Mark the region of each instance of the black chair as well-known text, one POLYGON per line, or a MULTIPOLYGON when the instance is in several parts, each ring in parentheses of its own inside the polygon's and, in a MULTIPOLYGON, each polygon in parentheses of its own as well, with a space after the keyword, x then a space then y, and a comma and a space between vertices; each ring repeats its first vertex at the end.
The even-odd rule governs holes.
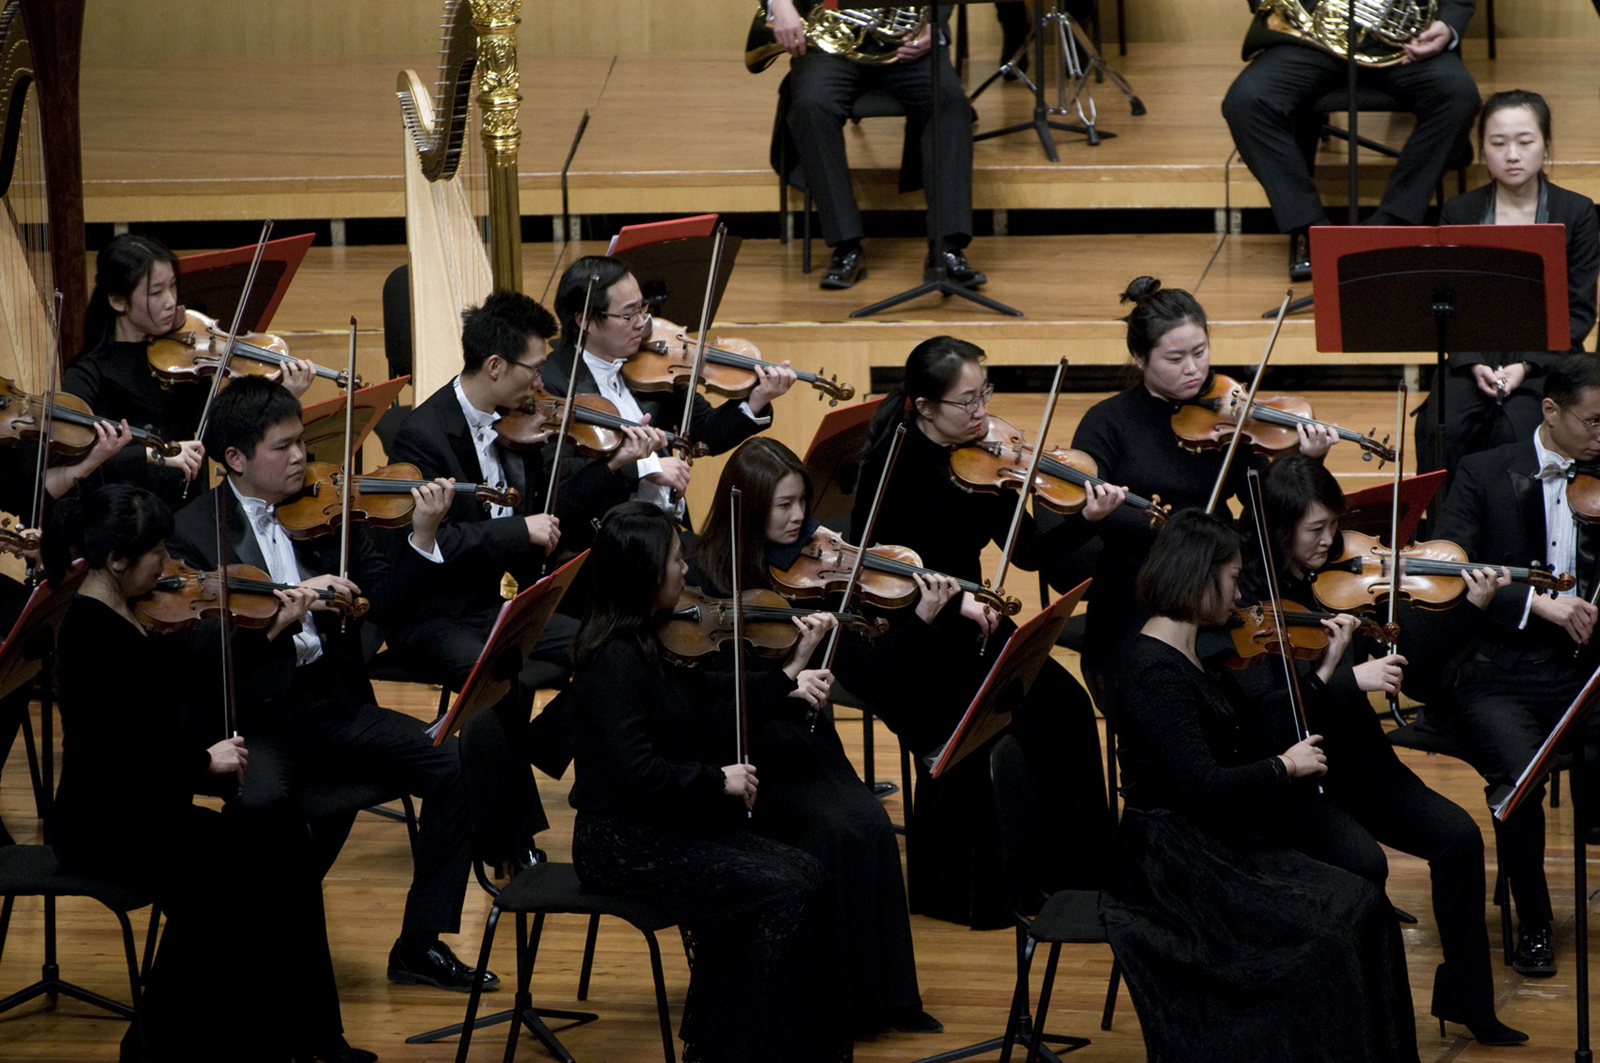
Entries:
MULTIPOLYGON (((1089 1045, 1089 1039, 1044 1033, 1044 1028, 1062 943, 1109 944, 1109 939, 1099 917, 1099 891, 1070 889, 1046 893, 1040 880, 1039 848, 1045 835, 1039 820, 1037 794, 1022 748, 1012 735, 1003 735, 990 752, 990 767, 1005 880, 1013 900, 1017 941, 1017 977, 1006 1029, 1000 1037, 928 1058, 918 1063, 948 1063, 1000 1049, 1000 1063, 1009 1063, 1013 1046, 1026 1041, 1028 1063, 1042 1056, 1053 1063, 1058 1055, 1043 1045, 1059 1045, 1070 1051, 1089 1045), (1051 945, 1036 1020, 1029 1013, 1031 963, 1037 942, 1051 945)), ((1120 966, 1113 960, 1101 1027, 1110 1030, 1120 983, 1120 966)), ((1057 824, 1052 830, 1064 830, 1067 825, 1057 824)))
POLYGON ((573 1063, 573 1059, 540 1017, 556 1017, 578 1025, 598 1018, 594 1014, 533 1008, 529 989, 546 914, 579 914, 591 917, 577 998, 586 1000, 599 917, 603 915, 621 918, 643 933, 649 949, 665 1063, 675 1063, 676 1056, 657 933, 674 925, 675 921, 644 902, 583 889, 572 864, 542 862, 516 876, 509 884, 498 890, 489 883, 481 865, 474 866, 481 886, 496 897, 488 918, 477 966, 479 972, 488 968, 497 925, 502 912, 516 913, 518 980, 512 1009, 479 1020, 477 1013, 482 989, 481 982, 473 986, 463 1023, 407 1038, 407 1043, 425 1043, 460 1033, 456 1063, 465 1063, 474 1028, 504 1021, 511 1022, 504 1059, 513 1059, 521 1027, 525 1025, 562 1063, 573 1063), (527 916, 534 915, 530 934, 527 916))
POLYGON ((16 896, 39 896, 44 904, 44 960, 39 981, 0 1000, 1 1013, 44 994, 53 1004, 61 994, 137 1022, 142 976, 148 971, 155 948, 160 912, 152 906, 142 968, 136 952, 129 912, 151 905, 152 899, 139 889, 101 876, 71 873, 62 869, 51 846, 19 844, 0 848, 0 894, 5 898, 0 906, 0 954, 4 947, 16 896), (107 907, 117 918, 121 928, 132 1003, 124 1004, 61 979, 56 950, 56 898, 61 897, 87 897, 107 907))
MULTIPOLYGON (((1328 93, 1316 101, 1310 110, 1314 117, 1315 135, 1305 139, 1308 161, 1314 153, 1317 140, 1333 137, 1349 142, 1349 130, 1330 124, 1329 117, 1334 114, 1347 113, 1349 109, 1349 91, 1342 87, 1328 93)), ((1392 96, 1375 88, 1359 86, 1356 95, 1356 110, 1361 113, 1376 112, 1410 112, 1392 96)), ((1471 142, 1465 134, 1452 150, 1445 167, 1456 172, 1458 194, 1466 191, 1466 168, 1472 160, 1471 142)), ((1360 135, 1355 140, 1359 146, 1391 158, 1397 158, 1401 151, 1360 135)), ((1435 191, 1439 206, 1443 204, 1445 196, 1442 178, 1435 191)))

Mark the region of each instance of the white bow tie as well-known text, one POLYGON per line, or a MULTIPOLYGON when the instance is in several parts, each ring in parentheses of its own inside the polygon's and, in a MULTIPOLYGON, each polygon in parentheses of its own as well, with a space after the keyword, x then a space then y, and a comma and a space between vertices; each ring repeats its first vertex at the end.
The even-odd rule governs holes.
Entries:
POLYGON ((1537 474, 1537 478, 1543 481, 1557 479, 1566 480, 1570 479, 1570 472, 1573 462, 1569 460, 1565 463, 1554 461, 1546 461, 1537 474))

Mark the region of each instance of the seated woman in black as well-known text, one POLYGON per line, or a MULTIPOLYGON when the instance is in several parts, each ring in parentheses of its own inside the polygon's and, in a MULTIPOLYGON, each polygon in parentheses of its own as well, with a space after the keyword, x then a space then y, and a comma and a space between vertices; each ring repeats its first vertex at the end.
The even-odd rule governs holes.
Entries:
MULTIPOLYGON (((181 710, 191 704, 197 711, 188 719, 214 725, 222 710, 205 698, 217 690, 216 631, 151 636, 134 614, 134 602, 153 589, 166 561, 173 516, 159 498, 130 484, 69 493, 50 515, 43 541, 49 578, 58 582, 74 560, 87 564, 87 572, 60 628, 58 677, 63 728, 63 766, 51 837, 63 867, 136 882, 150 890, 168 922, 140 1006, 141 1020, 123 1041, 123 1060, 212 1061, 223 1044, 230 1059, 274 1061, 311 1057, 329 1063, 362 1063, 378 1057, 344 1043, 318 880, 302 838, 245 834, 235 818, 191 803, 195 792, 212 792, 247 770, 247 751, 237 736, 210 744, 191 736, 181 710), (218 933, 228 927, 245 929, 227 933, 226 952, 219 952, 218 933)), ((315 593, 297 588, 279 592, 280 609, 266 631, 238 631, 234 646, 241 659, 257 653, 304 617, 315 593)))
MULTIPOLYGON (((1407 659, 1369 638, 1353 635, 1357 618, 1343 613, 1325 621, 1330 642, 1320 661, 1302 663, 1299 678, 1309 729, 1323 735, 1328 768, 1321 795, 1302 789, 1263 808, 1262 836, 1386 886, 1388 867, 1382 844, 1429 861, 1434 913, 1444 957, 1435 975, 1431 1012, 1441 1020, 1465 1024, 1481 1044, 1515 1044, 1528 1038, 1496 1019, 1488 939, 1483 914, 1486 899, 1483 840, 1478 826, 1464 809, 1431 789, 1400 761, 1379 723, 1368 694, 1398 692, 1407 659)), ((1336 478, 1319 462, 1294 453, 1275 461, 1262 476, 1262 500, 1281 599, 1317 609, 1313 585, 1317 571, 1344 550, 1338 527, 1345 500, 1336 478)), ((1294 739, 1282 659, 1274 656, 1267 665, 1233 673, 1248 700, 1247 726, 1263 748, 1275 748, 1294 739)), ((1247 546, 1245 600, 1254 603, 1269 598, 1258 546, 1247 546)), ((1491 569, 1467 572, 1469 600, 1481 610, 1501 583, 1491 569)), ((1402 632, 1414 628, 1403 616, 1402 632)))
MULTIPOLYGON (((814 955, 826 871, 814 857, 750 830, 749 813, 758 805, 756 766, 735 760, 735 721, 730 677, 667 662, 655 629, 656 614, 675 606, 684 587, 685 565, 674 520, 652 503, 627 502, 609 511, 597 531, 587 566, 595 573, 575 648, 572 715, 576 723, 573 861, 586 887, 645 899, 680 924, 691 951, 691 979, 680 1029, 686 1059, 723 1063, 756 1059, 813 1063, 850 1058, 849 1033, 837 1019, 838 990, 814 955)), ((811 623, 784 668, 752 676, 748 686, 752 731, 768 716, 801 717, 826 696, 826 681, 801 669, 828 625, 811 623)))
POLYGON ((1155 541, 1136 581, 1136 594, 1151 616, 1117 653, 1120 757, 1126 803, 1119 839, 1117 868, 1102 896, 1102 916, 1127 979, 1152 1063, 1180 1060, 1417 1061, 1415 1029, 1400 933, 1383 891, 1365 879, 1259 838, 1260 811, 1327 769, 1318 734, 1298 740, 1276 756, 1259 756, 1224 688, 1203 669, 1195 652, 1198 628, 1226 621, 1238 597, 1239 537, 1229 526, 1197 509, 1175 514, 1155 541))
MULTIPOLYGON (((1416 417, 1415 432, 1419 471, 1453 469, 1461 457, 1506 443, 1526 440, 1540 423, 1544 373, 1566 354, 1583 351, 1585 340, 1595 324, 1597 283, 1600 279, 1600 230, 1593 201, 1583 195, 1554 185, 1543 172, 1551 150, 1551 111, 1541 95, 1520 89, 1494 93, 1481 106, 1477 127, 1481 154, 1491 182, 1446 201, 1440 214, 1440 225, 1488 225, 1561 224, 1565 228, 1570 349, 1564 350, 1494 353, 1453 352, 1442 384, 1446 417, 1443 453, 1436 444, 1437 414, 1429 404, 1416 417)), ((1434 394, 1442 383, 1435 380, 1434 394)))

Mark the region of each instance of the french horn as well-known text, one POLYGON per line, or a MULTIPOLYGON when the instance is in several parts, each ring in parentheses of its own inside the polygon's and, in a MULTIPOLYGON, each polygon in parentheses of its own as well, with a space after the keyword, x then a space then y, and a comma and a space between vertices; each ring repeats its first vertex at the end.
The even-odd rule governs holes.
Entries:
MULTIPOLYGON (((897 49, 920 34, 929 21, 929 7, 885 7, 835 10, 827 8, 818 0, 804 16, 807 46, 867 65, 883 65, 895 62, 897 49)), ((745 63, 751 73, 761 73, 785 50, 777 42, 763 2, 758 8, 747 39, 745 63)))
POLYGON ((1347 32, 1350 18, 1354 19, 1358 37, 1355 59, 1361 65, 1380 67, 1397 64, 1404 59, 1403 47, 1435 20, 1438 0, 1322 0, 1308 5, 1302 0, 1268 0, 1267 28, 1301 38, 1341 58, 1347 55, 1347 32))

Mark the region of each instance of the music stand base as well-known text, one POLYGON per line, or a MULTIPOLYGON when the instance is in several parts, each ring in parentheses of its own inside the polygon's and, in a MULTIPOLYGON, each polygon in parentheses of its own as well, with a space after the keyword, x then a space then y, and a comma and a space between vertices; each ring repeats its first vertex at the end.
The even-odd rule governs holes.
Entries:
POLYGON ((853 311, 848 316, 853 319, 868 316, 934 292, 947 296, 958 296, 999 313, 1015 317, 1025 316, 1021 311, 983 295, 971 289, 958 285, 941 275, 916 287, 853 311))
MULTIPOLYGON (((473 1024, 474 1031, 516 1019, 522 1022, 555 1058, 565 1063, 574 1063, 574 1057, 561 1043, 543 1019, 548 1018, 567 1020, 562 1029, 576 1027, 597 1020, 598 1015, 594 1013, 535 1008, 524 1004, 519 1007, 476 1018, 473 1024)), ((458 1023, 408 1037, 405 1044, 425 1044, 460 1035, 465 1029, 465 1023, 458 1023)))

